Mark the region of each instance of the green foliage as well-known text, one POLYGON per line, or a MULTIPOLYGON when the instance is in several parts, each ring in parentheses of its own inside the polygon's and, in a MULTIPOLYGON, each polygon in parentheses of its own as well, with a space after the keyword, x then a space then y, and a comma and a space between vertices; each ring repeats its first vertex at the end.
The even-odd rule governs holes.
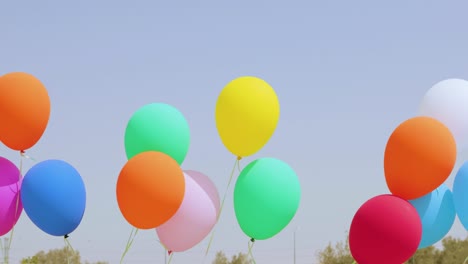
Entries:
POLYGON ((442 249, 439 250, 432 246, 418 251, 406 264, 458 264, 464 263, 468 256, 468 238, 464 239, 453 238, 451 237, 447 237, 442 240, 442 249))
POLYGON ((212 263, 213 264, 249 264, 253 263, 248 256, 248 255, 241 253, 236 254, 238 255, 233 255, 230 261, 228 259, 224 253, 220 251, 218 252, 217 253, 215 259, 212 263))
MULTIPOLYGON (((442 248, 438 249, 433 246, 418 250, 405 264, 465 264, 464 260, 467 260, 468 254, 468 237, 465 239, 460 239, 449 237, 447 237, 442 240, 442 248)), ((320 264, 352 264, 354 260, 351 255, 349 250, 348 239, 343 242, 339 242, 334 245, 330 244, 324 249, 318 252, 317 256, 320 264)))
POLYGON ((214 264, 228 264, 229 262, 229 261, 226 256, 223 252, 220 251, 216 253, 216 255, 215 260, 211 263, 214 264))
POLYGON ((442 243, 444 250, 440 252, 440 259, 438 264, 442 264, 463 263, 468 256, 468 238, 464 239, 464 240, 452 238, 453 237, 448 237, 442 241, 442 243))
POLYGON ((413 257, 408 260, 405 264, 414 264, 418 263, 425 264, 437 264, 441 262, 439 262, 440 256, 440 250, 437 249, 433 246, 431 246, 426 248, 418 250, 413 256, 413 257))
POLYGON ((319 252, 318 255, 319 263, 322 264, 352 264, 354 260, 350 253, 348 241, 348 239, 347 239, 343 242, 339 242, 334 245, 333 247, 331 243, 328 244, 328 245, 325 249, 319 252))
MULTIPOLYGON (((78 251, 73 251, 68 248, 69 247, 65 247, 61 249, 55 249, 51 250, 46 253, 43 251, 38 252, 37 254, 31 257, 25 258, 21 260, 20 264, 79 264, 92 264, 88 262, 82 262, 81 257, 78 251)), ((109 264, 106 262, 98 262, 94 264, 109 264)))

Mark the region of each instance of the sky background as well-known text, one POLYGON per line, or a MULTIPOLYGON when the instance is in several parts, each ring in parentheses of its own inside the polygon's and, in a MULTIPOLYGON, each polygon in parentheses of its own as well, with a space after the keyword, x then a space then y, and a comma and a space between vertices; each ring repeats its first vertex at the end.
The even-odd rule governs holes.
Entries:
MULTIPOLYGON (((468 1, 407 0, 301 1, 108 1, 4 1, 0 3, 0 75, 15 71, 29 72, 40 79, 48 89, 52 110, 49 125, 42 139, 27 153, 38 160, 62 159, 72 164, 81 174, 87 187, 87 207, 82 223, 70 236, 70 242, 85 260, 118 263, 132 227, 125 221, 118 208, 115 193, 117 177, 126 160, 124 141, 125 126, 135 110, 148 103, 163 102, 177 107, 186 117, 191 129, 191 146, 182 168, 197 170, 209 175, 223 195, 235 157, 224 148, 217 134, 214 118, 216 99, 223 87, 234 78, 245 75, 257 76, 269 82, 276 91, 281 105, 281 115, 276 132, 266 146, 254 156, 241 160, 242 167, 259 157, 276 157, 290 164, 298 174, 302 190, 301 206, 291 224, 272 239, 256 242, 253 252, 258 263, 293 263, 293 234, 296 229, 297 263, 315 263, 317 252, 329 243, 344 240, 353 216, 362 203, 374 196, 388 192, 383 173, 383 153, 388 137, 398 124, 416 115, 422 97, 433 84, 448 78, 468 78, 468 1)), ((38 229, 24 212, 17 225, 10 255, 12 264, 37 252, 64 246, 63 238, 50 236, 38 229)), ((225 208, 219 222, 207 263, 211 263, 217 250, 222 250, 229 255, 247 251, 248 237, 243 234, 236 221, 232 199, 233 184, 228 193, 225 208)), ((126 263, 163 263, 164 254, 153 229, 139 232, 126 258, 126 263)), ((186 252, 176 254, 171 263, 201 263, 209 239, 205 239, 202 243, 186 252)), ((19 154, 1 145, 0 154, 19 164, 19 154)), ((466 233, 457 220, 450 234, 465 238, 466 233)), ((468 155, 461 153, 454 173, 468 155)), ((452 187, 453 175, 446 181, 452 187)), ((27 168, 33 165, 33 161, 26 161, 27 168)))

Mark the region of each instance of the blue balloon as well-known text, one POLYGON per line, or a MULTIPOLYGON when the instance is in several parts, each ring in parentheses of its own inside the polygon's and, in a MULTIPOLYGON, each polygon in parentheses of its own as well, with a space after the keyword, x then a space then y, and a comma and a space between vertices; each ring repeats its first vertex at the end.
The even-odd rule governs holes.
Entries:
POLYGON ((432 192, 424 196, 414 200, 409 201, 417 210, 421 220, 423 229, 422 232, 422 237, 418 249, 421 249, 432 245, 441 240, 449 232, 455 221, 456 213, 452 193, 446 185, 444 183, 432 192))
POLYGON ((27 172, 23 180, 21 190, 21 197, 24 210, 33 223, 44 232, 54 236, 64 236, 69 234, 75 230, 79 225, 83 217, 86 204, 86 192, 84 183, 80 175, 76 169, 66 162, 59 160, 46 160, 35 165, 27 172))
POLYGON ((464 228, 468 231, 468 162, 465 162, 460 168, 457 173, 453 185, 453 197, 456 211, 459 219, 464 228))

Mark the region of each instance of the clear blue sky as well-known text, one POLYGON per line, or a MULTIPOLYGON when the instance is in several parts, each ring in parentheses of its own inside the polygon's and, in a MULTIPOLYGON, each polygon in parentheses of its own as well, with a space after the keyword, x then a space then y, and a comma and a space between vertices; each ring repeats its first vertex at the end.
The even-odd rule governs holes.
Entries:
MULTIPOLYGON (((436 82, 452 77, 468 79, 468 3, 463 1, 405 0, 383 1, 362 0, 346 1, 108 1, 3 1, 0 5, 0 74, 15 71, 29 72, 41 79, 50 93, 52 108, 50 123, 42 139, 28 154, 39 160, 58 158, 68 161, 80 171, 87 187, 88 197, 86 213, 80 226, 70 237, 71 244, 88 260, 105 260, 118 264, 131 228, 119 212, 115 196, 115 187, 118 174, 126 159, 123 142, 126 123, 134 111, 147 103, 162 102, 172 104, 183 112, 190 124, 192 138, 190 150, 182 168, 202 171, 211 177, 223 194, 234 159, 218 138, 214 120, 216 97, 226 83, 240 75, 255 75, 268 81, 277 92, 281 106, 281 116, 276 133, 265 148, 242 164, 260 157, 276 157, 289 163, 299 175, 303 193, 300 209, 291 224, 273 239, 256 242, 254 250, 257 263, 292 263, 293 233, 297 226, 297 263, 314 263, 316 251, 335 241, 343 240, 355 212, 362 203, 373 196, 388 192, 383 175, 383 151, 389 135, 399 123, 415 115, 424 93, 436 82)), ((43 233, 23 214, 15 230, 15 236, 10 254, 13 262, 40 251, 64 246, 63 239, 43 233)), ((231 188, 215 237, 209 260, 213 259, 216 250, 223 250, 230 255, 247 249, 247 238, 238 227, 233 210, 231 188)), ((156 233, 151 230, 139 233, 125 263, 163 263, 163 250, 156 241, 156 233)), ((198 246, 175 256, 172 263, 201 263, 207 239, 198 246)), ((463 238, 467 234, 458 221, 450 234, 463 238)), ((0 155, 19 161, 18 155, 1 145, 0 155)))

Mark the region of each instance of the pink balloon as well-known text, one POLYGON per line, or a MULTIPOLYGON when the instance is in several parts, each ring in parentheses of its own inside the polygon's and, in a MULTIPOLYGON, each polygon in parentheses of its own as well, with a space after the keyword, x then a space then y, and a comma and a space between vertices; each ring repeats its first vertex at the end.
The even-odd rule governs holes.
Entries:
POLYGON ((210 179, 209 177, 200 172, 192 170, 185 170, 184 172, 189 175, 192 179, 196 181, 201 188, 206 192, 212 201, 215 206, 217 214, 219 214, 220 208, 220 199, 218 191, 215 185, 210 179))
MULTIPOLYGON (((185 196, 179 209, 173 217, 162 225, 157 228, 156 231, 161 243, 170 251, 177 252, 181 252, 189 249, 196 245, 208 235, 214 226, 217 220, 217 209, 210 196, 188 173, 184 173, 185 179, 185 196)), ((196 179, 204 178, 197 174, 196 179)), ((206 179, 203 179, 202 183, 206 183, 206 179)))
POLYGON ((416 251, 419 245, 422 235, 422 225, 417 211, 408 201, 392 195, 381 195, 373 198, 364 203, 358 210, 352 220, 349 237, 349 244, 352 255, 358 264, 398 264, 403 263, 409 259, 416 251))
POLYGON ((22 178, 18 169, 12 162, 5 158, 0 157, 0 236, 2 236, 9 232, 17 222, 23 210, 23 208, 20 197, 20 192, 19 194, 22 178))

